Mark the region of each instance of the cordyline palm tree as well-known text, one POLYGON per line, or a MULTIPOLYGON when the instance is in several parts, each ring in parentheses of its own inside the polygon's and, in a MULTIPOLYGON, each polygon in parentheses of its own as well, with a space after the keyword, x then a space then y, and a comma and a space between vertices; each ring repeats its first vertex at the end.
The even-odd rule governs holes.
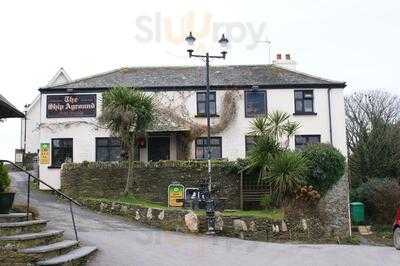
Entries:
POLYGON ((145 134, 145 131, 154 120, 154 112, 155 110, 153 97, 135 89, 123 87, 116 87, 103 93, 102 98, 102 113, 99 119, 100 123, 110 130, 113 135, 121 138, 122 146, 126 148, 128 155, 128 173, 124 193, 127 194, 134 183, 133 168, 135 145, 135 139, 140 134, 145 134))
POLYGON ((288 204, 287 200, 291 198, 294 194, 305 182, 305 176, 308 170, 308 162, 306 158, 300 153, 291 151, 285 151, 280 153, 273 157, 269 165, 269 171, 266 180, 271 186, 274 190, 273 193, 274 201, 279 204, 284 205, 288 204))
POLYGON ((251 129, 250 134, 256 136, 269 135, 279 142, 285 136, 285 147, 287 150, 289 143, 290 139, 300 127, 300 124, 297 122, 289 120, 290 115, 285 112, 279 111, 274 111, 266 116, 256 117, 251 123, 251 129))
POLYGON ((273 194, 275 202, 280 204, 284 204, 287 198, 295 192, 303 182, 303 177, 307 168, 307 163, 303 156, 297 153, 288 150, 289 142, 290 139, 300 127, 300 123, 289 121, 290 116, 287 113, 279 111, 275 111, 266 116, 255 118, 251 123, 251 129, 250 134, 255 136, 255 145, 249 155, 249 168, 256 169, 260 172, 259 180, 264 180, 270 184, 273 190, 273 194), (279 144, 282 138, 286 138, 283 147, 279 144))

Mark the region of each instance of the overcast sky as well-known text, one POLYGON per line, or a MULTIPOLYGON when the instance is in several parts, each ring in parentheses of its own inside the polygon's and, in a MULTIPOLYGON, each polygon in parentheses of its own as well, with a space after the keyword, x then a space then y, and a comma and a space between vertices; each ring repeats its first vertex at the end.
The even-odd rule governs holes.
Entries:
MULTIPOLYGON (((73 79, 125 66, 148 65, 190 65, 202 63, 197 60, 187 58, 182 39, 189 30, 193 31, 198 40, 198 49, 218 52, 215 45, 220 33, 225 32, 232 42, 227 61, 212 62, 218 64, 268 64, 268 45, 259 41, 271 40, 271 54, 290 52, 298 64, 298 70, 323 77, 347 82, 346 94, 363 89, 385 89, 399 95, 400 76, 398 67, 400 60, 400 1, 343 0, 329 1, 308 0, 216 1, 161 0, 135 1, 54 1, 14 1, 0 1, 0 93, 22 110, 24 105, 31 102, 38 93, 37 89, 47 84, 59 67, 63 67, 73 79)), ((0 125, 0 158, 14 159, 14 149, 19 147, 20 123, 18 119, 10 119, 0 125)))

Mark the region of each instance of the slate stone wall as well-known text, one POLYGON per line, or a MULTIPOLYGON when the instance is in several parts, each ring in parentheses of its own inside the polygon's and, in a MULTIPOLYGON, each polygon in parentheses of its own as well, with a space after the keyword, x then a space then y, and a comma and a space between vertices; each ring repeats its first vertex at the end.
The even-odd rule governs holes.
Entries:
POLYGON ((344 175, 324 196, 320 201, 318 205, 318 211, 325 228, 326 233, 332 236, 348 236, 350 232, 349 215, 349 184, 347 175, 344 175))
MULTIPOLYGON (((226 216, 219 212, 216 212, 216 230, 218 235, 242 238, 242 239, 275 242, 300 241, 315 243, 325 243, 333 241, 325 235, 318 217, 302 217, 292 218, 287 221, 279 220, 274 220, 256 217, 236 217, 231 215, 226 216)), ((185 209, 173 208, 160 209, 154 208, 146 208, 139 205, 124 203, 103 199, 84 199, 80 199, 84 205, 90 209, 104 213, 123 216, 128 218, 135 222, 171 231, 177 231, 187 233, 205 233, 207 230, 207 223, 204 213, 195 213, 190 210, 185 209)))
MULTIPOLYGON (((160 161, 162 162, 136 163, 134 171, 135 184, 131 191, 135 195, 140 196, 155 202, 167 203, 167 191, 168 185, 175 181, 180 183, 187 187, 198 187, 207 175, 207 163, 202 161, 160 161)), ((63 192, 74 197, 94 197, 98 198, 105 197, 114 197, 120 195, 124 188, 126 180, 127 170, 127 162, 115 163, 85 162, 83 163, 73 163, 63 164, 61 172, 61 188, 63 192)), ((240 177, 237 173, 236 162, 217 161, 213 163, 213 173, 212 180, 213 188, 218 198, 226 198, 225 203, 225 208, 240 208, 240 177)))

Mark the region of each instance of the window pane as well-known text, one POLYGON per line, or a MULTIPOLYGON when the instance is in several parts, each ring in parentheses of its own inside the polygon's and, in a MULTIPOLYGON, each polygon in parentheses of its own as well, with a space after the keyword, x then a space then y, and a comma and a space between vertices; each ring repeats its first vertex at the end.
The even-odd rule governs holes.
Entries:
POLYGON ((302 112, 303 110, 303 102, 300 100, 296 100, 295 103, 295 112, 302 112))
POLYGON ((305 144, 307 140, 306 139, 305 137, 301 136, 295 136, 295 140, 296 144, 305 144))
POLYGON ((108 144, 108 138, 96 138, 96 145, 99 146, 107 146, 108 144))
POLYGON ((207 104, 204 103, 198 103, 198 113, 200 114, 204 114, 206 113, 206 109, 205 105, 207 104))
POLYGON ((210 140, 211 144, 212 145, 220 145, 220 143, 221 139, 219 138, 211 138, 211 142, 210 140))
POLYGON ((57 148, 60 147, 61 141, 62 140, 56 139, 54 140, 52 140, 52 144, 53 148, 57 148))
POLYGON ((263 92, 246 92, 246 114, 249 116, 255 116, 260 114, 264 114, 266 113, 265 106, 265 93, 263 92))
POLYGON ((72 162, 73 157, 73 153, 72 146, 73 142, 72 139, 53 139, 52 142, 52 150, 51 154, 52 162, 52 166, 56 166, 57 167, 61 166, 61 164, 67 161, 71 161, 72 162))
POLYGON ((307 112, 313 112, 313 104, 312 100, 304 100, 304 111, 307 112))
POLYGON ((196 147, 196 159, 202 159, 204 158, 203 147, 196 147))
POLYGON ((313 92, 311 91, 304 91, 304 98, 313 98, 313 92))
POLYGON ((210 100, 210 113, 211 115, 215 115, 216 113, 216 103, 215 102, 211 102, 210 100))
POLYGON ((217 146, 211 146, 211 158, 214 159, 218 159, 222 157, 221 154, 221 148, 220 146, 216 147, 217 146))
POLYGON ((200 101, 204 101, 205 103, 206 99, 206 93, 205 93, 201 92, 203 93, 198 93, 197 96, 197 100, 200 101))
POLYGON ((109 159, 108 149, 105 147, 97 147, 96 150, 96 160, 99 161, 108 161, 109 159))
POLYGON ((308 143, 320 143, 320 136, 310 136, 308 140, 308 143))
POLYGON ((113 146, 121 146, 121 143, 120 138, 117 138, 114 137, 110 138, 110 145, 113 146))
POLYGON ((196 141, 196 144, 199 145, 203 145, 203 139, 202 138, 198 138, 196 141))
POLYGON ((214 92, 210 92, 210 93, 209 97, 210 101, 215 101, 216 95, 216 93, 214 92))
POLYGON ((110 156, 109 160, 112 161, 118 161, 120 160, 121 150, 119 147, 114 147, 110 148, 109 152, 110 156))
POLYGON ((246 136, 245 139, 245 147, 246 157, 250 151, 254 148, 255 142, 255 137, 253 136, 246 136))
POLYGON ((295 91, 294 94, 295 99, 303 99, 303 92, 301 91, 295 91))

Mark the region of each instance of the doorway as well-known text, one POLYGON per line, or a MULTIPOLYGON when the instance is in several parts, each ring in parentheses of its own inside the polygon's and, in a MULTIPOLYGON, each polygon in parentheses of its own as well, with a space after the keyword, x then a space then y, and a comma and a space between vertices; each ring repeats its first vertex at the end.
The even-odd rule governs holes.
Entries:
POLYGON ((151 136, 149 137, 148 150, 148 160, 150 161, 169 160, 170 158, 170 137, 168 136, 151 136))

